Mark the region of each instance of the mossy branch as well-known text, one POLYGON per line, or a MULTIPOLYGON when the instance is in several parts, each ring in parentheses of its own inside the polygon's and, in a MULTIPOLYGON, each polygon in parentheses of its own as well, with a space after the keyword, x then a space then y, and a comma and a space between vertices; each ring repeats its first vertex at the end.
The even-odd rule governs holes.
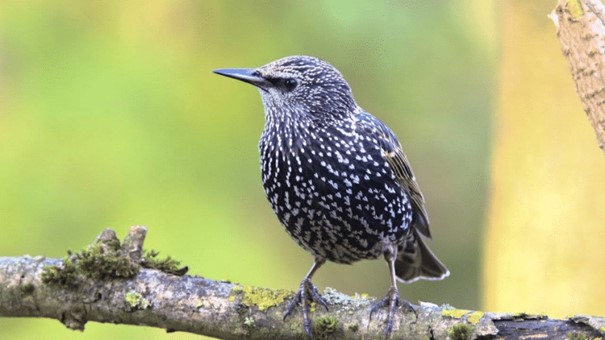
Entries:
MULTIPOLYGON (((25 256, 0 258, 0 317, 43 317, 57 319, 70 329, 83 330, 87 321, 140 325, 163 328, 169 331, 180 331, 229 339, 245 338, 254 339, 305 339, 301 318, 298 314, 283 321, 283 311, 293 292, 253 287, 185 275, 186 268, 180 268, 178 262, 171 258, 159 260, 156 252, 145 252, 142 247, 146 232, 145 227, 133 227, 121 245, 112 230, 106 230, 90 245, 80 252, 69 254, 64 260, 25 256)), ((542 316, 519 314, 501 314, 455 309, 451 307, 424 303, 416 307, 416 314, 399 312, 392 338, 420 339, 484 339, 528 336, 550 338, 593 338, 605 336, 605 319, 586 316, 578 316, 562 320, 555 320, 542 316)), ((315 338, 364 339, 383 338, 385 313, 378 311, 370 321, 368 308, 373 299, 366 296, 348 296, 326 287, 323 296, 330 306, 329 313, 320 308, 313 312, 315 338)))

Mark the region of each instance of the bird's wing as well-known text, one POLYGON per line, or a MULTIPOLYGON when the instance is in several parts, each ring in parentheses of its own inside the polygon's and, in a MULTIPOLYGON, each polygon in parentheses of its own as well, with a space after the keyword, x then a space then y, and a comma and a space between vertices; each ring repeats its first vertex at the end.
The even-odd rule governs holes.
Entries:
POLYGON ((414 224, 416 229, 423 235, 430 238, 429 221, 424 199, 409 163, 400 143, 393 132, 383 123, 376 118, 366 113, 357 115, 360 124, 363 129, 373 134, 379 142, 383 152, 383 156, 386 160, 395 174, 398 181, 411 199, 414 212, 414 224))

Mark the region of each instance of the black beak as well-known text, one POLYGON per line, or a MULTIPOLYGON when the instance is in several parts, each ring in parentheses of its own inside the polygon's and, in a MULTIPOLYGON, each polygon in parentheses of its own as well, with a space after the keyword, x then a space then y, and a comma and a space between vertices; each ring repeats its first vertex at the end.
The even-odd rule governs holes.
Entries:
POLYGON ((239 68, 229 68, 225 69, 219 69, 212 71, 217 74, 235 79, 249 83, 263 89, 270 83, 258 73, 255 69, 239 68))

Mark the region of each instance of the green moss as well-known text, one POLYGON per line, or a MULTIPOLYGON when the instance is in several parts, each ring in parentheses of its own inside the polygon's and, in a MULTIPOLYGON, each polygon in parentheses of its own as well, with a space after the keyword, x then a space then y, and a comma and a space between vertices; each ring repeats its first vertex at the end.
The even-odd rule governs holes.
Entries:
POLYGON ((467 316, 467 321, 473 325, 476 325, 481 319, 484 315, 484 313, 480 311, 475 311, 471 313, 467 316))
POLYGON ((55 286, 69 287, 73 287, 77 285, 77 271, 76 267, 69 257, 64 259, 62 266, 45 266, 41 274, 41 279, 44 284, 55 286))
POLYGON ((243 286, 235 285, 232 290, 232 294, 229 298, 230 301, 235 300, 235 296, 241 296, 241 303, 248 307, 256 306, 261 312, 280 304, 292 295, 292 291, 282 290, 275 290, 250 286, 243 286))
POLYGON ((338 322, 337 318, 333 316, 327 315, 319 317, 315 320, 315 325, 314 329, 315 333, 319 339, 328 339, 336 330, 338 322))
POLYGON ((470 310, 458 309, 444 309, 441 311, 441 315, 447 317, 458 319, 462 318, 465 315, 471 313, 471 311, 470 310))
POLYGON ((89 277, 95 280, 102 280, 114 278, 130 278, 136 275, 140 268, 137 264, 131 261, 129 257, 122 256, 117 250, 119 250, 119 241, 116 245, 112 245, 111 251, 103 250, 100 244, 94 244, 78 253, 74 254, 75 258, 74 262, 82 275, 89 277))
POLYGON ((124 300, 131 310, 143 310, 149 308, 151 305, 151 303, 139 293, 135 291, 130 291, 125 294, 124 300))
MULTIPOLYGON (((128 249, 122 249, 120 242, 112 230, 106 229, 97 238, 93 243, 82 250, 74 253, 68 250, 68 255, 63 259, 63 263, 59 266, 46 266, 41 275, 42 281, 46 284, 72 288, 76 287, 85 280, 90 279, 94 281, 127 278, 131 278, 138 274, 141 267, 155 269, 174 275, 184 275, 187 271, 188 267, 179 267, 180 263, 169 256, 164 258, 158 258, 158 252, 153 250, 144 252, 143 256, 140 260, 136 257, 132 257, 128 249)), ((125 248, 129 248, 132 242, 127 235, 125 248)))
POLYGON ((359 329, 359 325, 357 324, 352 324, 348 326, 348 329, 352 332, 357 332, 359 329))
POLYGON ((465 340, 470 339, 473 334, 474 328, 473 326, 464 323, 461 323, 454 325, 449 329, 448 330, 448 336, 453 340, 465 340))
POLYGON ((31 283, 27 283, 25 284, 21 284, 19 287, 20 292, 24 295, 30 295, 34 292, 35 288, 35 286, 31 283))
POLYGON ((145 268, 151 269, 155 269, 169 274, 180 276, 186 274, 188 270, 188 266, 180 267, 181 262, 172 258, 168 256, 162 259, 158 258, 159 252, 154 250, 145 250, 141 266, 145 268))
POLYGON ((588 336, 587 338, 584 334, 572 332, 568 332, 566 336, 566 339, 569 340, 588 340, 588 336))
POLYGON ((544 320, 548 319, 548 316, 543 314, 529 314, 524 312, 520 312, 512 315, 513 319, 533 320, 544 320))
POLYGON ((80 279, 89 278, 96 280, 101 280, 115 278, 129 278, 135 276, 138 272, 140 268, 138 264, 131 261, 129 257, 123 256, 119 251, 119 241, 100 244, 102 243, 95 243, 78 252, 74 253, 68 252, 68 256, 64 258, 61 266, 46 266, 43 270, 41 277, 44 284, 55 285, 66 287, 76 287, 80 279))

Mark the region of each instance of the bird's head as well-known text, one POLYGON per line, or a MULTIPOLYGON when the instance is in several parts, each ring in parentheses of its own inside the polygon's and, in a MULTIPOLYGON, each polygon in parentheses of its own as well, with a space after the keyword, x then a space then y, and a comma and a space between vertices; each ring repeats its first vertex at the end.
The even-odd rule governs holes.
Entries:
POLYGON ((292 56, 276 60, 259 68, 241 69, 221 69, 213 71, 218 74, 240 80, 254 85, 259 88, 268 115, 290 114, 299 117, 303 116, 312 120, 337 119, 350 114, 355 110, 357 106, 354 100, 349 85, 337 69, 328 63, 315 57, 303 56, 292 56))

